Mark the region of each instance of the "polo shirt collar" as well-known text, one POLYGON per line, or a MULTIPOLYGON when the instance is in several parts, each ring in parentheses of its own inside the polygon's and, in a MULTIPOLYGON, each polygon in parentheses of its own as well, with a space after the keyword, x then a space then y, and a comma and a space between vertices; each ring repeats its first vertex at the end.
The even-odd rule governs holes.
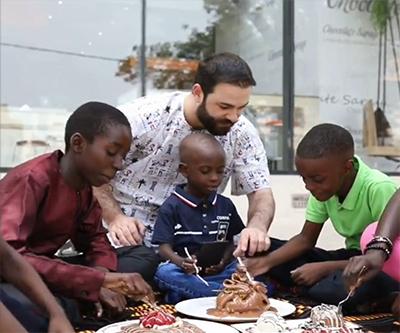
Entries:
MULTIPOLYGON (((200 204, 203 202, 203 201, 193 195, 192 195, 184 190, 184 188, 186 184, 181 184, 176 186, 175 191, 172 193, 176 196, 183 202, 192 207, 195 208, 200 204)), ((217 191, 212 191, 208 196, 206 200, 206 202, 210 203, 211 205, 215 205, 217 201, 217 191)))
POLYGON ((366 177, 367 171, 368 173, 368 168, 362 161, 359 157, 355 155, 353 160, 354 162, 355 167, 358 171, 356 177, 352 186, 343 203, 342 202, 342 207, 348 210, 354 210, 355 208, 366 177))

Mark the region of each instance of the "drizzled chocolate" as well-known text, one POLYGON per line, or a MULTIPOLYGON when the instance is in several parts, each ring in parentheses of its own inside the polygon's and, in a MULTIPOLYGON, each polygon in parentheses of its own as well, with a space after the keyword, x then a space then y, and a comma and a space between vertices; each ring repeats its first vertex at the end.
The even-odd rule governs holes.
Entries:
POLYGON ((245 274, 242 274, 237 272, 232 275, 231 279, 226 279, 223 283, 224 288, 217 297, 216 302, 216 308, 207 310, 208 314, 219 317, 224 316, 249 317, 258 317, 263 312, 270 309, 270 303, 266 294, 267 290, 264 284, 253 281, 249 281, 245 274))

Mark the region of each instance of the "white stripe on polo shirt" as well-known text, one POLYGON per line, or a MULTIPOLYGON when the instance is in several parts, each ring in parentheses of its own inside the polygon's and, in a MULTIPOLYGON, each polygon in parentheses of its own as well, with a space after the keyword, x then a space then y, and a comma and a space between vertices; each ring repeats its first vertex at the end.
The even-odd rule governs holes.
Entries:
POLYGON ((204 234, 200 231, 178 231, 173 234, 175 235, 180 235, 178 234, 185 235, 200 235, 204 234))
POLYGON ((184 202, 192 207, 195 207, 193 208, 197 207, 197 205, 186 198, 175 191, 172 193, 175 195, 184 202))
MULTIPOLYGON (((180 194, 176 191, 173 191, 174 196, 175 195, 181 200, 185 203, 194 208, 198 207, 197 206, 197 204, 196 204, 180 194)), ((215 191, 215 196, 212 202, 212 204, 214 207, 217 201, 218 194, 215 191)))

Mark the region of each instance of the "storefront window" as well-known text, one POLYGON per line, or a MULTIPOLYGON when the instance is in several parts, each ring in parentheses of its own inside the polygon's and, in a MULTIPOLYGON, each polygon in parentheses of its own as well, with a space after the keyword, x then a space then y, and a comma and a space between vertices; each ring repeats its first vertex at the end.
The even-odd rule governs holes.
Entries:
MULTIPOLYGON (((287 136, 283 128, 283 2, 275 0, 249 0, 233 1, 211 0, 146 0, 145 30, 142 26, 142 0, 121 1, 101 0, 46 0, 26 1, 2 0, 1 5, 1 115, 0 119, 1 135, 0 167, 8 168, 41 153, 64 147, 63 136, 64 125, 71 112, 84 102, 96 100, 119 105, 146 94, 153 95, 175 90, 190 91, 198 61, 215 52, 229 51, 238 54, 248 62, 253 71, 257 84, 252 90, 249 106, 243 113, 257 128, 265 146, 271 172, 284 171, 282 160, 288 153, 284 149, 287 136), (143 32, 145 36, 145 67, 141 59, 143 32)), ((295 90, 293 116, 293 141, 295 149, 302 136, 314 125, 321 122, 332 122, 346 127, 355 138, 357 152, 370 165, 387 172, 399 172, 400 146, 400 85, 399 81, 400 23, 394 1, 389 1, 390 20, 385 19, 372 1, 326 0, 322 1, 296 0, 294 9, 295 25, 295 90)))
POLYGON ((1 91, 0 140, 1 144, 0 155, 1 167, 11 167, 36 155, 59 148, 64 149, 63 135, 65 122, 72 111, 87 101, 96 100, 116 105, 121 97, 132 90, 132 86, 117 77, 118 61, 131 52, 132 46, 140 42, 140 15, 141 1, 114 1, 98 0, 94 1, 50 0, 36 1, 14 0, 3 0, 1 4, 1 91))
POLYGON ((357 153, 371 166, 386 172, 398 172, 400 165, 400 84, 399 80, 400 46, 399 36, 400 28, 398 14, 395 7, 396 1, 355 1, 331 0, 319 1, 295 0, 296 14, 295 45, 303 45, 296 49, 295 58, 296 107, 300 107, 299 99, 303 100, 306 108, 305 118, 309 120, 309 125, 321 122, 330 122, 338 124, 348 129, 355 139, 357 153), (385 17, 377 6, 389 2, 390 21, 385 17))

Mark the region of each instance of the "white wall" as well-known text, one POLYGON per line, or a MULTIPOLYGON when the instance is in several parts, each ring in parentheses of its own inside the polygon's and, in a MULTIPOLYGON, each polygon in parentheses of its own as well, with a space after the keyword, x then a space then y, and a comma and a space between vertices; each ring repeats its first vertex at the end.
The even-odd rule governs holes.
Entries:
MULTIPOLYGON (((270 230, 270 236, 287 239, 299 232, 303 226, 305 214, 305 209, 292 208, 292 194, 308 194, 300 177, 295 175, 271 175, 271 182, 276 204, 276 211, 274 220, 270 230)), ((344 239, 336 233, 329 221, 325 225, 321 236, 317 244, 327 249, 335 249, 344 246, 344 239)), ((242 219, 246 221, 248 203, 245 196, 238 197, 230 195, 230 186, 229 184, 224 194, 232 199, 235 204, 242 219)), ((393 177, 393 180, 400 185, 400 177, 393 177)))

